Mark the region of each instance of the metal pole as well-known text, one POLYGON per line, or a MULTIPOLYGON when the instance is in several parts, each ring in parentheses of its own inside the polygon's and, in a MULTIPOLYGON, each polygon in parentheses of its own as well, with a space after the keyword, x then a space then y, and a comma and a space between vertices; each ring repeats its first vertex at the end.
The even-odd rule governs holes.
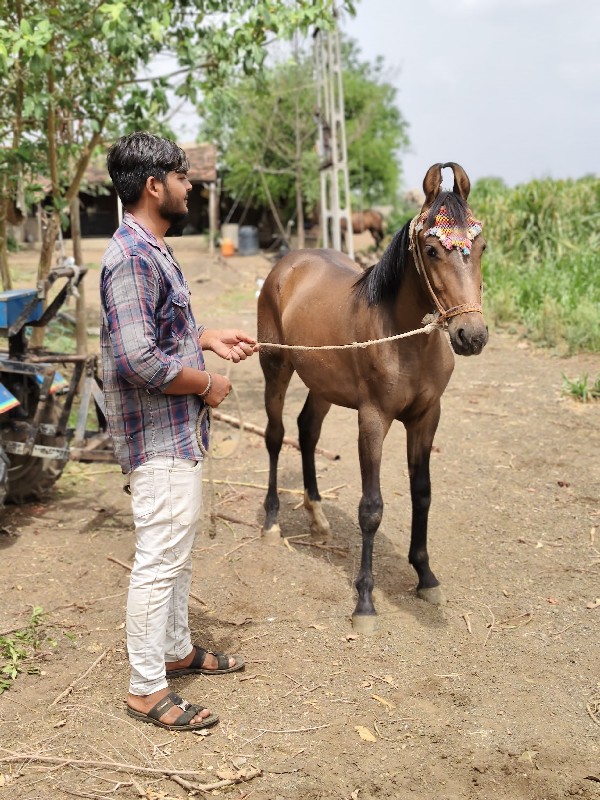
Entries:
POLYGON ((341 223, 343 219, 346 224, 345 244, 349 255, 353 258, 353 247, 344 109, 343 88, 339 35, 336 27, 329 34, 319 30, 315 35, 315 45, 314 54, 317 83, 317 95, 318 151, 321 158, 320 173, 322 241, 324 247, 333 246, 337 250, 342 250, 341 223))

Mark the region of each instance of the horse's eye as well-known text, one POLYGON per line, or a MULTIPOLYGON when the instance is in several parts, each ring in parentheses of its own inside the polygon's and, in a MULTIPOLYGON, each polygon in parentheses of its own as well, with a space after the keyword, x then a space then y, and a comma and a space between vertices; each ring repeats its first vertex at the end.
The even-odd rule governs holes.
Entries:
POLYGON ((429 246, 425 248, 426 255, 430 258, 436 258, 437 256, 437 252, 434 246, 429 246))

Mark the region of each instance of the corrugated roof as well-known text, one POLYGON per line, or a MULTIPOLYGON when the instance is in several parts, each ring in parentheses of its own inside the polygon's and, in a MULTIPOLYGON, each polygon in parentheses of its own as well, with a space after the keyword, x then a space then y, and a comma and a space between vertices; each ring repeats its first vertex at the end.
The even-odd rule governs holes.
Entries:
MULTIPOLYGON (((188 178, 191 183, 214 182, 217 177, 216 161, 217 157, 216 145, 209 143, 193 144, 181 145, 188 157, 190 164, 190 169, 188 173, 188 178)), ((110 184, 110 179, 106 166, 106 155, 101 155, 91 161, 84 175, 84 184, 110 184)))

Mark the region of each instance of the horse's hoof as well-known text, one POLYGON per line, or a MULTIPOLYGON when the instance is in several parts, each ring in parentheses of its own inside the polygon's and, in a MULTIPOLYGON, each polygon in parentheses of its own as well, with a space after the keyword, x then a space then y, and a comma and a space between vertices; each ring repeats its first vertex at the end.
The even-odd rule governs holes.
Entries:
POLYGON ((279 524, 274 524, 271 528, 267 529, 263 528, 261 534, 262 538, 266 544, 273 546, 277 546, 282 544, 281 530, 279 524))
POLYGON ((375 634, 378 630, 377 615, 368 615, 352 614, 352 627, 355 632, 367 636, 375 634))
POLYGON ((434 587, 417 589, 417 596, 429 603, 435 605, 446 605, 447 599, 440 585, 434 587))
POLYGON ((322 509, 320 501, 311 501, 306 491, 304 492, 304 501, 303 505, 310 517, 310 531, 312 535, 322 535, 327 536, 330 532, 330 525, 322 509))
POLYGON ((324 523, 321 521, 313 520, 310 525, 310 531, 311 535, 316 536, 323 536, 327 537, 330 533, 331 529, 328 521, 323 517, 324 523))

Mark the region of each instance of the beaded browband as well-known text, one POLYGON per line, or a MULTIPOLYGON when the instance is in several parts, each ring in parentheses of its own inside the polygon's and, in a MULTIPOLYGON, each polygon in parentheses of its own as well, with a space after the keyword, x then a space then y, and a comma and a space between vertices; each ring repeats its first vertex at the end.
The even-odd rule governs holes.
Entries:
MULTIPOLYGON (((470 252, 472 242, 482 230, 482 223, 474 218, 469 210, 466 217, 466 227, 459 226, 457 220, 449 216, 446 207, 442 206, 436 216, 434 226, 425 231, 425 236, 436 236, 444 247, 449 250, 455 247, 461 250, 467 256, 470 252)), ((427 219, 428 211, 424 210, 419 216, 415 227, 416 234, 422 230, 427 219)))

